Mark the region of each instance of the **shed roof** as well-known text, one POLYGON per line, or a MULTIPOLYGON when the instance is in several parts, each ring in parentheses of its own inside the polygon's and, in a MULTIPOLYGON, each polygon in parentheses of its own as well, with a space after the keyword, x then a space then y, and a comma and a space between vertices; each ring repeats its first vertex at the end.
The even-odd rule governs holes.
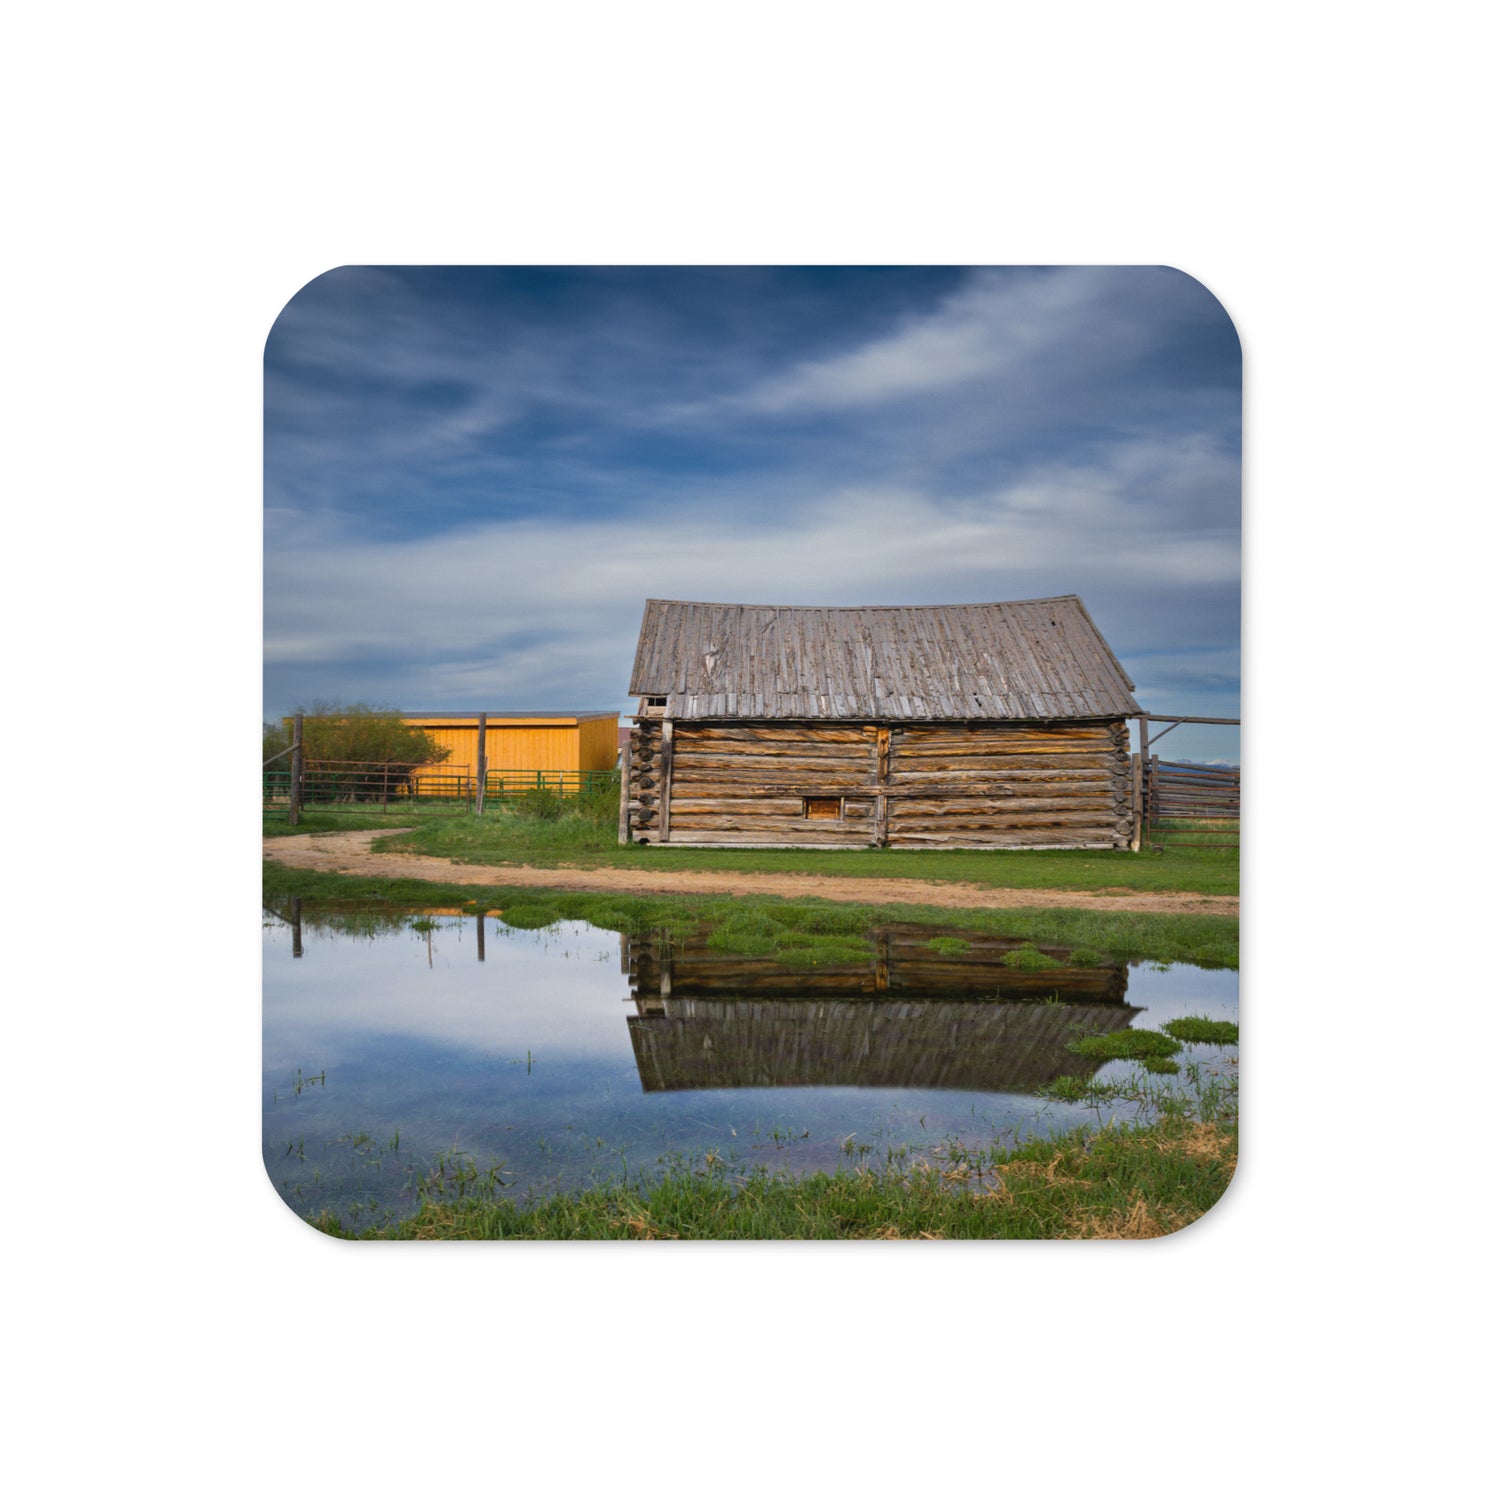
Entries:
MULTIPOLYGON (((555 723, 566 727, 588 720, 603 718, 618 718, 618 710, 544 710, 515 710, 487 711, 487 727, 497 728, 513 724, 555 723)), ((441 711, 437 710, 415 711, 402 710, 400 715, 405 719, 425 722, 442 721, 464 724, 477 723, 478 710, 441 711)))
POLYGON ((963 605, 822 608, 647 600, 631 682, 631 695, 665 698, 664 715, 672 719, 755 718, 821 718, 875 720, 970 720, 1108 718, 1139 714, 1131 681, 1076 594, 1046 599, 963 605))

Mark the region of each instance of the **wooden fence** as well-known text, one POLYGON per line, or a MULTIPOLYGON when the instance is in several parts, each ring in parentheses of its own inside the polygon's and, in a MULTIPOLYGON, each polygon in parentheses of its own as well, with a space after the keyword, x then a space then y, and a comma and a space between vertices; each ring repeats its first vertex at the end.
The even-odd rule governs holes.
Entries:
POLYGON ((1237 847, 1239 842, 1240 790, 1240 767, 1224 767, 1165 761, 1155 754, 1149 756, 1142 780, 1143 821, 1148 839, 1157 844, 1173 843, 1203 847, 1237 847), (1173 837, 1161 836, 1170 831, 1173 837))

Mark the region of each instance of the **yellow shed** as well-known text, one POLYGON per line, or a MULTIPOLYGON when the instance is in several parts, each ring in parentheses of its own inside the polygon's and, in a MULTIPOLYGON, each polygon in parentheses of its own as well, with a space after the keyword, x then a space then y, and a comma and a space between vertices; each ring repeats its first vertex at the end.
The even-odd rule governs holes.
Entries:
MULTIPOLYGON (((579 773, 613 771, 618 755, 618 713, 603 711, 551 711, 486 713, 485 743, 489 791, 498 790, 497 783, 515 778, 533 782, 540 773, 545 784, 571 793, 589 778, 579 773)), ((478 712, 456 713, 402 714, 404 722, 424 730, 452 754, 429 773, 417 772, 419 782, 431 779, 451 786, 455 774, 470 782, 478 770, 478 712)))

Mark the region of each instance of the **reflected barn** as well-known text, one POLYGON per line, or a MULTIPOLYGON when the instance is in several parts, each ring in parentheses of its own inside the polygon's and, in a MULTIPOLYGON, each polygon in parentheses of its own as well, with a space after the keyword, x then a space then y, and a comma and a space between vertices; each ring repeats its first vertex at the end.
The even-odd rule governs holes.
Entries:
MULTIPOLYGON (((330 1210, 362 1224, 414 1209, 426 1193, 454 1190, 456 1163, 512 1197, 650 1180, 677 1161, 721 1161, 733 1172, 828 1173, 878 1151, 884 1159, 1058 1135, 1101 1122, 1093 1104, 1036 1093, 1058 1077, 1095 1075, 1097 1064, 1066 1050, 1076 1032, 1114 1032, 1191 1016, 1237 1019, 1237 975, 1173 966, 1140 967, 1125 969, 1069 965, 1065 948, 1034 948, 1017 968, 1022 940, 893 925, 826 945, 819 966, 803 969, 711 948, 707 936, 632 940, 577 920, 515 929, 495 914, 286 899, 264 906, 263 1151, 268 1175, 285 1202, 301 1216, 330 1210)), ((1135 1064, 1107 1061, 1096 1072, 1103 1081, 1132 1076, 1135 1064)))
POLYGON ((932 949, 933 928, 895 924, 875 930, 872 958, 798 971, 770 959, 749 958, 711 949, 703 932, 685 941, 622 937, 622 966, 629 976, 636 1013, 627 1019, 643 1091, 808 1086, 977 1090, 992 1092, 1034 1091, 1066 1075, 1081 1076, 1098 1070, 1067 1048, 1078 1033, 1124 1030, 1141 1009, 1125 1004, 1125 966, 1068 967, 1065 950, 1040 950, 1059 967, 1027 971, 1005 963, 1026 946, 1020 939, 970 938, 967 952, 947 956, 932 949))

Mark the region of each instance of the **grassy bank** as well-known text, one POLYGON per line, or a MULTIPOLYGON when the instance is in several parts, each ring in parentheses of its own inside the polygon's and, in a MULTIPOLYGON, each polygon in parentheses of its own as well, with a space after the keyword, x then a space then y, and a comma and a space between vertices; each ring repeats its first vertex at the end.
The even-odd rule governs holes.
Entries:
MULTIPOLYGON (((278 810, 264 811, 262 832, 265 839, 300 835, 401 827, 416 821, 409 811, 402 816, 376 808, 370 811, 319 809, 301 811, 297 825, 290 824, 285 813, 278 810)), ((447 809, 422 815, 425 819, 456 819, 460 814, 447 809)))
POLYGON ((654 1185, 595 1189, 528 1202, 489 1197, 430 1200, 413 1216, 391 1226, 347 1232, 333 1215, 313 1220, 315 1226, 337 1237, 364 1239, 1066 1239, 1159 1237, 1186 1226, 1213 1208, 1230 1183, 1237 1159, 1237 1128, 1233 1118, 1208 1120, 1175 1117, 1141 1128, 1118 1126, 984 1154, 959 1153, 886 1171, 865 1170, 792 1179, 759 1172, 737 1179, 711 1161, 699 1166, 681 1165, 654 1185))
MULTIPOLYGON (((707 870, 965 882, 987 887, 1092 891, 1109 888, 1145 892, 1185 892, 1209 895, 1239 894, 1238 849, 1167 847, 1161 853, 1075 850, 783 850, 663 848, 617 844, 616 804, 607 798, 541 800, 531 813, 505 806, 479 817, 469 812, 424 816, 419 826, 380 845, 476 864, 522 863, 544 867, 562 865, 650 870, 707 870)), ((266 836, 392 826, 393 814, 322 811, 304 815, 300 828, 289 828, 282 813, 266 814, 266 836)))
POLYGON ((266 863, 262 885, 268 901, 292 897, 347 904, 376 902, 409 908, 441 908, 469 914, 499 911, 509 925, 539 929, 559 920, 581 920, 614 931, 686 933, 706 924, 724 951, 778 958, 792 964, 846 961, 872 952, 864 934, 882 923, 909 922, 944 930, 1017 937, 1090 955, 1098 962, 1185 962, 1207 967, 1238 967, 1238 920, 1229 916, 1151 915, 1073 909, 952 910, 901 904, 861 905, 775 898, 629 896, 622 893, 567 892, 527 887, 454 885, 405 879, 395 880, 288 869, 266 863))

